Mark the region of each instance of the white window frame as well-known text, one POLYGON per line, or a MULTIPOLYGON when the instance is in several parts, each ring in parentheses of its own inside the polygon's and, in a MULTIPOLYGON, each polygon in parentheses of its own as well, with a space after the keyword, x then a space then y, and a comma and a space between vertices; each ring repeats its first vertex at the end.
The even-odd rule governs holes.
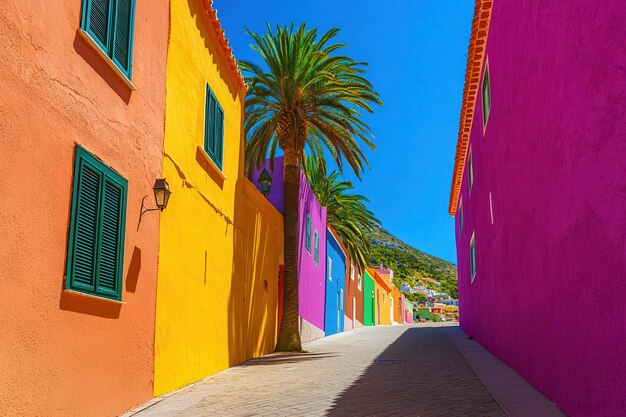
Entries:
POLYGON ((359 291, 362 291, 362 274, 360 273, 359 272, 358 277, 357 286, 359 291))
POLYGON ((354 265, 352 263, 351 266, 350 272, 351 278, 351 280, 354 281, 355 279, 354 269, 354 265))
POLYGON ((329 281, 332 281, 332 259, 329 255, 327 259, 328 277, 329 281))

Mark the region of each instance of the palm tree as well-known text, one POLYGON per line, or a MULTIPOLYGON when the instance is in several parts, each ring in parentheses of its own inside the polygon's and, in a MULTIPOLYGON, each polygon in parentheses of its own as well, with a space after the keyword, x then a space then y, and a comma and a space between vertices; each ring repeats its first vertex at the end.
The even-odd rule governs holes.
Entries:
POLYGON ((325 160, 306 155, 303 168, 309 182, 321 205, 327 207, 327 221, 335 230, 348 252, 349 257, 354 261, 361 272, 368 264, 368 259, 371 247, 367 232, 372 232, 380 223, 373 213, 367 209, 366 204, 369 200, 365 196, 351 193, 354 187, 350 181, 341 178, 339 171, 333 171, 327 175, 325 160))
POLYGON ((251 47, 259 53, 268 70, 248 61, 239 62, 249 88, 245 103, 246 165, 248 169, 261 166, 268 156, 272 165, 278 146, 284 153, 284 226, 285 246, 284 307, 277 347, 278 351, 301 351, 301 344, 298 323, 298 221, 299 177, 305 146, 317 157, 323 157, 325 148, 341 169, 344 159, 358 176, 367 162, 359 141, 374 150, 368 125, 360 120, 360 111, 373 112, 371 104, 382 104, 372 86, 364 77, 363 63, 336 53, 347 45, 329 43, 339 32, 333 28, 319 37, 315 29, 308 30, 303 23, 296 32, 293 24, 289 27, 276 27, 275 32, 267 24, 268 33, 262 36, 247 30, 254 42, 251 47))

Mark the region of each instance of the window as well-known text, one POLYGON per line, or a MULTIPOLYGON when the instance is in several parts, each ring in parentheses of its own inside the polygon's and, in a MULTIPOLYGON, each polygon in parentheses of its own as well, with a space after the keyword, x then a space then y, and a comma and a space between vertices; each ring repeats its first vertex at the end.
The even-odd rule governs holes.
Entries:
POLYGON ((355 277, 354 265, 351 264, 350 271, 350 276, 352 281, 354 281, 355 277))
POLYGON ((328 257, 327 261, 328 277, 329 280, 332 281, 332 261, 331 257, 328 257))
POLYGON ((82 148, 77 146, 76 152, 68 247, 66 278, 66 289, 116 300, 121 300, 123 258, 127 188, 127 181, 82 148))
POLYGON ((483 128, 486 128, 491 106, 490 87, 489 69, 488 64, 485 67, 481 90, 482 94, 482 101, 483 123, 483 128))
POLYGON ((358 276, 358 280, 357 282, 358 286, 358 290, 361 291, 362 289, 362 276, 359 272, 358 276))
POLYGON ((476 259, 475 240, 475 236, 473 233, 472 236, 470 243, 470 265, 471 281, 473 281, 475 277, 476 273, 476 259))
POLYGON ((129 79, 131 78, 134 25, 135 0, 83 0, 82 9, 81 28, 113 62, 118 69, 129 79))
POLYGON ((459 214, 459 236, 462 232, 463 224, 463 205, 462 198, 460 201, 458 210, 459 214))
POLYGON ((307 212, 306 221, 305 242, 305 246, 307 251, 311 254, 311 216, 307 212))
POLYGON ((386 296, 386 293, 383 292, 383 298, 382 296, 383 302, 384 304, 386 296))
POLYGON ((470 149, 468 156, 468 179, 469 191, 471 192, 473 185, 474 179, 473 162, 472 153, 470 149))
POLYGON ((316 265, 319 265, 319 238, 317 230, 315 230, 314 237, 314 261, 316 265))
POLYGON ((219 169, 222 170, 224 131, 224 113, 218 101, 207 83, 206 88, 205 117, 204 142, 204 150, 219 169))

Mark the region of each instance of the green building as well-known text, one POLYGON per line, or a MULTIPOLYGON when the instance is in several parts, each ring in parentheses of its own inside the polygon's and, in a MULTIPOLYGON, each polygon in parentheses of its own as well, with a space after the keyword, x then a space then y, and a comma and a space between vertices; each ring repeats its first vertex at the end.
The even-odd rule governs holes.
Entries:
POLYGON ((372 326, 376 325, 375 317, 376 317, 375 305, 374 292, 374 279, 366 269, 363 275, 364 279, 363 288, 364 311, 363 324, 365 326, 372 326))

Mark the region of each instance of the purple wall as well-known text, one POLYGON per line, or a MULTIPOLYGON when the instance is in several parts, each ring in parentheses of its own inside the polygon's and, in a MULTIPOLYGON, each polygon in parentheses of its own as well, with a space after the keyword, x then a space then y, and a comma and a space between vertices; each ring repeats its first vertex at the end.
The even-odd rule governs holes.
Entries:
POLYGON ((269 194, 267 195, 267 199, 284 215, 284 196, 283 192, 284 188, 283 163, 283 156, 274 158, 274 170, 270 169, 270 165, 268 160, 260 169, 254 171, 250 177, 251 182, 260 190, 260 187, 258 182, 260 175, 265 168, 272 178, 272 182, 269 194))
POLYGON ((476 182, 469 196, 466 170, 461 191, 464 214, 463 233, 459 236, 459 211, 456 224, 458 256, 461 327, 550 398, 569 416, 626 416, 626 54, 624 48, 626 36, 626 8, 623 0, 607 0, 599 2, 523 1, 494 1, 487 48, 491 86, 492 107, 485 135, 482 130, 482 104, 478 99, 470 140, 476 182), (477 274, 472 284, 469 275, 469 243, 473 230, 476 236, 477 274), (491 219, 490 192, 493 203, 493 225, 491 219))
MULTIPOLYGON (((326 208, 321 206, 306 179, 305 175, 301 171, 300 184, 299 227, 300 231, 299 236, 299 308, 301 317, 321 330, 324 331, 325 283, 326 245, 326 208), (311 213, 312 222, 311 243, 311 253, 307 251, 305 244, 306 213, 311 213), (314 249, 314 233, 317 229, 319 236, 319 265, 315 264, 313 255, 314 249)), ((274 159, 274 171, 269 170, 269 163, 251 175, 251 181, 258 187, 258 177, 265 167, 272 177, 272 185, 267 199, 282 213, 284 208, 284 201, 283 190, 284 186, 283 171, 283 157, 274 159)))

